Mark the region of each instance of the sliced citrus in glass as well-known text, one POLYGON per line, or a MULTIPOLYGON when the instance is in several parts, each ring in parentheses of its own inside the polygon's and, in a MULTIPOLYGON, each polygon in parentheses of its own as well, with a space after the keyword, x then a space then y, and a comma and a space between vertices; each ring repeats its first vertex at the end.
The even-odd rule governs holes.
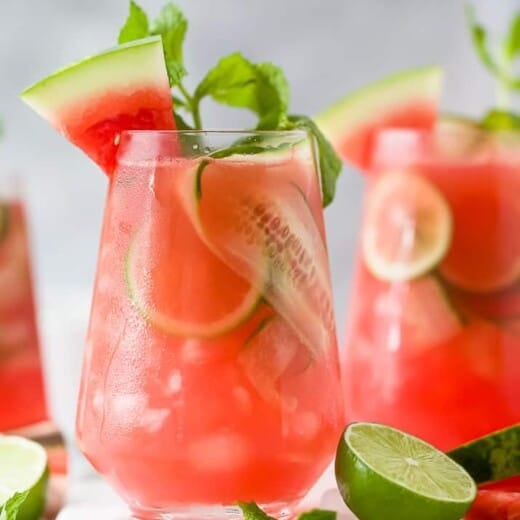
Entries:
POLYGON ((219 258, 214 253, 201 238, 180 200, 177 190, 177 181, 193 171, 196 161, 180 160, 176 163, 156 166, 156 178, 173 179, 171 183, 163 182, 156 184, 158 200, 151 208, 151 215, 136 232, 131 242, 126 258, 126 277, 129 293, 134 303, 141 313, 152 326, 168 334, 197 338, 214 338, 233 330, 249 318, 259 305, 264 277, 265 264, 258 266, 258 278, 247 280, 235 272, 219 258), (164 201, 167 197, 170 203, 165 208, 164 201))
POLYGON ((460 520, 471 505, 476 495, 476 486, 470 475, 460 466, 442 452, 418 438, 384 425, 369 423, 353 423, 347 427, 339 442, 336 459, 335 471, 339 490, 347 506, 362 520, 379 520, 383 518, 405 520, 460 520))
POLYGON ((45 506, 48 475, 47 457, 44 448, 39 444, 21 437, 0 435, 0 512, 3 507, 14 494, 27 492, 27 496, 20 507, 17 520, 38 520, 41 516, 45 506))
POLYGON ((373 275, 380 279, 390 281, 400 281, 414 279, 432 270, 445 256, 451 241, 452 229, 452 222, 450 210, 442 195, 431 182, 419 175, 406 171, 397 170, 383 173, 374 180, 367 199, 365 219, 362 234, 362 245, 365 262, 373 275))

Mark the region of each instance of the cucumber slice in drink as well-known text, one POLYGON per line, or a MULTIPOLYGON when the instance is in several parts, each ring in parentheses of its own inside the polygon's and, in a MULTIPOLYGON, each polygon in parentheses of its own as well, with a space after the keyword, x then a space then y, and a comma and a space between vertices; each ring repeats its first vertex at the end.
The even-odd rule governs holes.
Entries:
POLYGON ((362 247, 366 265, 377 278, 388 281, 399 281, 410 280, 421 276, 435 268, 447 253, 452 235, 452 219, 449 207, 440 192, 426 179, 419 175, 410 172, 397 170, 383 173, 373 182, 366 204, 366 212, 362 236, 362 247))
POLYGON ((362 520, 380 520, 384 518, 404 520, 460 520, 476 498, 476 485, 466 470, 440 451, 420 439, 385 425, 366 423, 355 423, 348 426, 340 440, 338 447, 335 467, 337 483, 341 494, 348 507, 362 520))
POLYGON ((195 228, 209 248, 228 266, 261 292, 263 296, 292 329, 299 339, 315 357, 321 356, 335 340, 335 332, 326 247, 307 195, 312 186, 317 186, 316 179, 307 178, 315 172, 314 163, 307 163, 304 156, 292 154, 290 149, 282 163, 283 151, 278 151, 273 164, 273 153, 255 155, 254 161, 245 160, 242 156, 232 156, 221 159, 203 159, 192 178, 182 190, 185 195, 184 204, 195 228))

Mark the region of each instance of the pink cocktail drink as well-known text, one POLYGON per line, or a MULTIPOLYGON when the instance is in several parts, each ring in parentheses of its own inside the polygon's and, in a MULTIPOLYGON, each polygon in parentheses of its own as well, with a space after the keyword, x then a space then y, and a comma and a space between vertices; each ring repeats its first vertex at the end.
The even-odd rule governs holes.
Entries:
POLYGON ((111 180, 105 215, 77 421, 80 446, 93 464, 125 498, 138 518, 154 518, 164 514, 191 514, 201 518, 206 512, 193 513, 193 506, 231 506, 238 500, 255 500, 274 512, 291 506, 306 493, 332 458, 344 419, 340 393, 330 281, 315 154, 310 140, 304 132, 231 133, 205 132, 131 132, 123 135, 116 171, 111 180), (266 151, 243 152, 251 139, 266 151))
POLYGON ((343 364, 348 419, 381 421, 411 432, 446 450, 478 437, 520 421, 520 238, 520 159, 517 136, 486 133, 473 127, 447 121, 433 132, 383 130, 375 144, 369 176, 349 327, 343 364))
POLYGON ((0 432, 32 425, 46 418, 46 410, 35 308, 32 282, 27 224, 23 204, 18 198, 8 196, 0 199, 0 432))

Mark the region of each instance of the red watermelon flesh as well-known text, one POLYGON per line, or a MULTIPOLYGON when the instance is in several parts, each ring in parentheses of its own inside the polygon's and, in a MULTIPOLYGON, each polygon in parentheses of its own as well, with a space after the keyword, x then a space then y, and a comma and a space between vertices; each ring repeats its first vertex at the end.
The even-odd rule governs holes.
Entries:
POLYGON ((126 130, 175 130, 172 100, 165 64, 161 37, 153 37, 122 45, 64 68, 22 92, 22 99, 49 122, 71 142, 80 148, 108 174, 113 173, 121 133, 126 130))
POLYGON ((379 131, 390 128, 420 130, 432 129, 437 119, 438 107, 442 84, 442 71, 437 67, 426 67, 398 73, 356 91, 332 106, 316 118, 318 125, 333 145, 340 156, 347 162, 364 170, 369 167, 375 137, 379 131))

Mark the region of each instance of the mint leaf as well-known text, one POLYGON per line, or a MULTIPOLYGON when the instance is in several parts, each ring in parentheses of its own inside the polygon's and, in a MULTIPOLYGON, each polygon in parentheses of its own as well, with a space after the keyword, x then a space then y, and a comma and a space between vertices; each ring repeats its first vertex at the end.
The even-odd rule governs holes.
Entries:
POLYGON ((193 127, 188 124, 185 120, 178 112, 174 111, 175 125, 176 129, 179 130, 193 130, 193 127))
POLYGON ((241 54, 237 52, 222 58, 206 75, 197 87, 195 91, 194 98, 197 103, 206 96, 212 97, 215 101, 235 107, 246 108, 257 111, 256 80, 256 70, 252 63, 241 54))
POLYGON ((257 86, 258 114, 260 118, 257 129, 275 129, 285 122, 289 105, 289 86, 286 78, 281 68, 265 61, 265 63, 256 64, 257 86))
POLYGON ((151 31, 151 35, 161 35, 163 43, 166 64, 170 80, 172 86, 178 84, 182 77, 186 75, 186 71, 183 65, 183 45, 188 25, 187 20, 181 10, 174 3, 168 3, 163 7, 158 16, 154 21, 151 31))
POLYGON ((520 115, 512 113, 508 111, 495 109, 488 112, 480 124, 484 129, 494 131, 501 131, 516 130, 520 129, 520 115))
POLYGON ((518 13, 513 19, 510 26, 509 31, 504 41, 504 54, 507 60, 512 61, 520 52, 520 13, 518 13))
POLYGON ((0 510, 0 520, 16 520, 20 507, 27 497, 29 490, 22 492, 18 492, 11 496, 3 506, 0 510))
POLYGON ((314 509, 308 512, 302 514, 298 518, 298 520, 336 520, 338 514, 334 511, 317 509, 314 509))
POLYGON ((496 76, 500 76, 500 71, 491 54, 488 48, 487 35, 485 28, 476 21, 475 10, 473 6, 467 5, 465 10, 468 27, 470 31, 474 47, 482 63, 496 76))
POLYGON ((288 119, 294 128, 307 130, 316 139, 319 155, 319 163, 321 178, 321 183, 324 207, 328 206, 334 199, 336 188, 336 183, 342 169, 342 163, 331 144, 325 137, 312 119, 306 116, 296 115, 291 115, 288 119))
POLYGON ((237 505, 241 510, 243 514, 245 520, 277 520, 272 517, 268 515, 254 502, 238 502, 237 505))
POLYGON ((118 44, 124 43, 149 36, 149 24, 147 15, 143 9, 135 2, 131 0, 130 5, 129 14, 123 27, 121 28, 118 39, 118 44))
POLYGON ((289 88, 288 83, 281 69, 270 63, 253 64, 241 54, 237 52, 223 58, 210 70, 197 87, 194 96, 194 102, 198 105, 203 98, 209 96, 216 101, 233 107, 249 109, 259 116, 258 129, 276 129, 285 121, 289 102, 289 88))

